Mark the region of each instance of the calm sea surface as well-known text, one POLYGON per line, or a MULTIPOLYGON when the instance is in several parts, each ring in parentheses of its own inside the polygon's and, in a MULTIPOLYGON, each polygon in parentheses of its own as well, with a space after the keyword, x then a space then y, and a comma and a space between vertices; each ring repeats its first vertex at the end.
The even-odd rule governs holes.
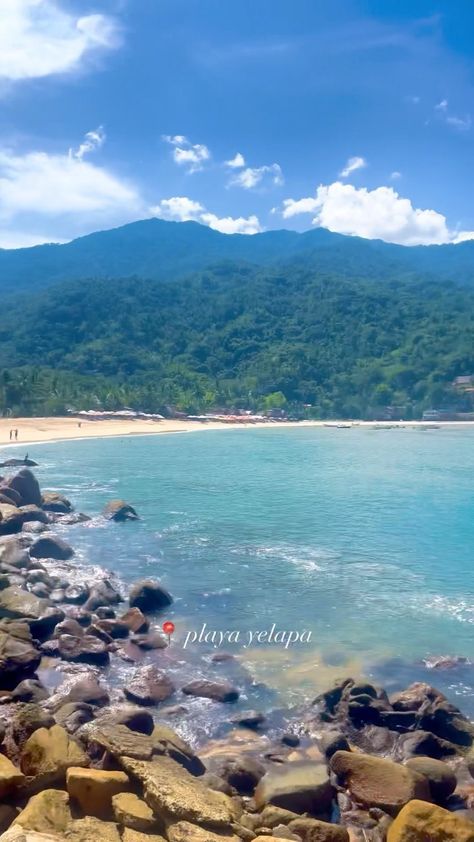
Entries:
MULTIPOLYGON (((139 524, 107 524, 97 516, 89 524, 61 529, 78 551, 78 562, 110 568, 125 584, 144 576, 157 576, 175 597, 175 604, 163 619, 172 619, 177 627, 172 646, 181 650, 188 632, 234 631, 234 637, 221 643, 221 651, 238 653, 255 676, 277 688, 286 699, 295 700, 329 684, 337 676, 360 672, 394 687, 420 677, 444 688, 474 715, 474 668, 469 665, 449 670, 427 670, 422 660, 435 656, 474 656, 474 430, 377 430, 361 429, 273 428, 217 431, 49 444, 29 447, 29 455, 40 463, 37 473, 43 487, 65 491, 78 509, 95 516, 111 497, 125 497, 142 515, 139 524), (256 642, 256 631, 268 631, 311 633, 310 643, 256 642)), ((212 652, 210 638, 188 649, 212 652)))

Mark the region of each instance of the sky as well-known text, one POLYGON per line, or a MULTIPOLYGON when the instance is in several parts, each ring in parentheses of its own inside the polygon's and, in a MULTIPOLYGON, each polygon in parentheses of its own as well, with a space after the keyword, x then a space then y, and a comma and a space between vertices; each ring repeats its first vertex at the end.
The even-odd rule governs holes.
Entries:
POLYGON ((251 234, 280 227, 303 231, 318 225, 340 233, 410 245, 457 242, 474 238, 474 2, 467 0, 237 0, 0 0, 0 248, 16 248, 46 242, 64 242, 87 233, 154 216, 175 221, 195 220, 226 234, 251 234))

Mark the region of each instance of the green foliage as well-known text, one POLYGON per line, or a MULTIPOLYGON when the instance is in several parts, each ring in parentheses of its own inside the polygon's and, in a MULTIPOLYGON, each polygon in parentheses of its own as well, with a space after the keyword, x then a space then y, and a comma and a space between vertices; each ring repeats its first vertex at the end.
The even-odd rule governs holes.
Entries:
POLYGON ((180 280, 159 281, 134 278, 73 281, 3 302, 0 334, 0 411, 18 414, 62 414, 69 408, 117 409, 126 406, 146 411, 160 411, 169 404, 192 413, 222 406, 260 410, 287 406, 291 412, 316 417, 367 417, 389 403, 407 407, 406 415, 415 415, 432 405, 470 409, 470 400, 453 392, 450 385, 456 375, 474 373, 474 290, 401 275, 400 280, 387 280, 374 267, 362 277, 306 267, 297 262, 286 267, 260 268, 242 264, 221 263, 180 280))

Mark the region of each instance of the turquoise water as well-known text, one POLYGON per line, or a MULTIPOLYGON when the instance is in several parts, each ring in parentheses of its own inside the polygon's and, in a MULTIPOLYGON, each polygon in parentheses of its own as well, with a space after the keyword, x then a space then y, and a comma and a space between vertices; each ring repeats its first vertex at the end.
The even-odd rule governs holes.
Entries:
MULTIPOLYGON (((268 681, 292 699, 326 685, 334 676, 356 671, 396 684, 419 677, 466 696, 465 703, 472 709, 473 668, 468 666, 451 671, 425 670, 422 660, 433 655, 473 656, 474 608, 474 431, 466 429, 372 431, 368 429, 275 428, 215 431, 49 444, 29 447, 29 455, 40 463, 37 473, 43 487, 60 489, 71 496, 77 508, 95 516, 110 497, 125 497, 142 515, 139 524, 107 524, 96 517, 88 525, 62 528, 78 551, 79 562, 108 567, 126 583, 143 576, 158 576, 175 597, 173 608, 164 618, 176 623, 175 652, 182 648, 187 633, 201 629, 239 632, 240 642, 223 641, 221 651, 240 652, 245 663, 257 677, 268 681), (255 641, 249 646, 248 631, 270 630, 274 623, 276 631, 312 632, 310 641, 291 644, 255 641)), ((209 640, 188 649, 212 651, 209 640)))

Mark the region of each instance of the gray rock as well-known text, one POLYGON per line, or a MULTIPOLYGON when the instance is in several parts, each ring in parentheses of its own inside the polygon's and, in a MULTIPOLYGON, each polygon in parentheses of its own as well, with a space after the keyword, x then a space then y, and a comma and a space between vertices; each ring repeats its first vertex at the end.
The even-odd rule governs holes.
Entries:
POLYGON ((33 542, 30 548, 30 555, 35 558, 49 558, 57 560, 68 560, 74 555, 74 551, 68 543, 59 537, 51 536, 42 536, 33 542))
POLYGON ((157 704, 171 697, 175 691, 175 687, 172 681, 165 673, 154 666, 150 665, 137 669, 133 677, 124 688, 124 693, 127 699, 133 703, 148 706, 157 704))
POLYGON ((224 703, 237 701, 240 695, 239 690, 228 682, 215 682, 204 679, 198 679, 189 683, 182 688, 183 693, 187 695, 210 699, 224 703))
POLYGON ((129 520, 139 520, 138 515, 134 508, 123 500, 118 499, 110 501, 105 507, 103 513, 105 518, 119 522, 123 522, 129 520))
POLYGON ((159 610, 168 606, 172 603, 172 597, 157 581, 151 580, 141 580, 133 585, 130 591, 129 602, 131 608, 137 607, 143 612, 151 612, 159 610))

